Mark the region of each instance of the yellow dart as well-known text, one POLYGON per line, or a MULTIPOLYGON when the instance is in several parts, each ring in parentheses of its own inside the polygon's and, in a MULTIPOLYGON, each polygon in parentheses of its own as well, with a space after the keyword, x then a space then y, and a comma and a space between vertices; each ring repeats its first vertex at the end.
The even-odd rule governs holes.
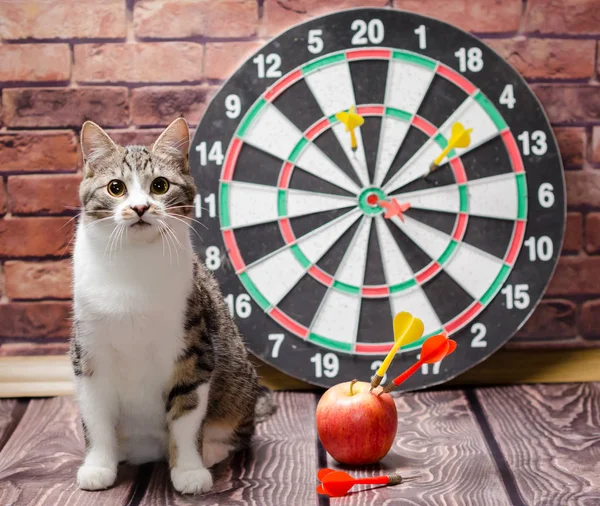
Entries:
POLYGON ((336 114, 335 116, 340 122, 346 126, 346 131, 350 133, 351 143, 351 147, 354 152, 357 148, 357 144, 355 132, 354 133, 355 128, 362 126, 364 123, 364 119, 361 115, 357 114, 355 106, 352 106, 347 112, 345 111, 336 114))
POLYGON ((469 146, 471 141, 470 133, 471 133, 473 129, 466 129, 462 123, 457 122, 452 125, 450 138, 446 147, 434 161, 430 166, 430 172, 436 170, 443 160, 453 148, 465 148, 469 146))
POLYGON ((373 377, 371 384, 371 390, 379 385, 399 348, 414 342, 422 337, 424 330, 424 325, 422 321, 411 314, 407 312, 399 312, 395 317, 393 322, 394 336, 394 345, 373 377))

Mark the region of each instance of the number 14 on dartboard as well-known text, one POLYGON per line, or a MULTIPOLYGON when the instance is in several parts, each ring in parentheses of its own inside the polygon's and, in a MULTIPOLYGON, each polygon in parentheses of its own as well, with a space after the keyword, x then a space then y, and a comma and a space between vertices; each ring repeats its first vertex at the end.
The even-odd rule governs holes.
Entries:
POLYGON ((403 388, 421 388, 450 379, 496 351, 521 327, 543 295, 561 250, 565 217, 563 170, 555 139, 542 108, 521 76, 482 41, 442 21, 392 9, 364 8, 338 12, 300 24, 269 41, 235 71, 212 100, 194 136, 190 166, 199 191, 194 202, 197 233, 202 237, 204 259, 220 284, 249 349, 260 358, 295 377, 323 386, 369 376, 393 346, 392 316, 405 310, 424 321, 423 339, 401 348, 389 372, 393 376, 414 362, 425 339, 443 331, 459 343, 456 352, 408 379, 403 388))

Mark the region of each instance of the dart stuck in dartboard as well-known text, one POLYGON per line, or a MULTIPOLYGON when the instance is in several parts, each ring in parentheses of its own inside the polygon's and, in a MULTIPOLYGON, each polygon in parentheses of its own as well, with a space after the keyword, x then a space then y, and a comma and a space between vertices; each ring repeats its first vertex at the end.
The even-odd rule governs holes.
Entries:
POLYGON ((442 335, 460 345, 441 362, 424 363, 397 388, 402 392, 444 383, 490 356, 522 326, 541 298, 557 262, 564 233, 565 207, 563 170, 556 142, 544 111, 524 80, 510 65, 479 39, 444 22, 412 13, 389 9, 363 8, 338 12, 301 23, 266 43, 237 70, 214 97, 196 131, 192 144, 191 171, 203 192, 198 196, 196 217, 206 228, 197 247, 216 276, 250 350, 259 358, 295 378, 326 388, 358 378, 372 378, 394 348, 398 351, 387 375, 394 377, 413 365, 429 337, 442 335), (392 339, 394 316, 406 312, 423 321, 422 337, 400 346, 392 339))

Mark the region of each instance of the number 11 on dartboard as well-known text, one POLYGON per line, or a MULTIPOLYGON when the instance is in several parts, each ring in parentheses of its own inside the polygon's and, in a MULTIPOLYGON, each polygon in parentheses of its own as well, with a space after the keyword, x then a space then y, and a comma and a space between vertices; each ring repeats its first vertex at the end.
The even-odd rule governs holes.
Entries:
POLYGON ((492 354, 521 327, 542 297, 561 250, 565 217, 563 169, 553 133, 542 108, 520 75, 481 40, 438 20, 396 10, 366 8, 338 12, 300 24, 269 41, 237 69, 212 100, 194 135, 191 166, 199 191, 194 202, 197 231, 206 265, 212 270, 250 350, 260 358, 293 376, 323 387, 355 378, 370 378, 393 345, 392 318, 405 310, 424 321, 424 338, 401 349, 388 374, 393 376, 416 361, 423 340, 444 331, 459 343, 456 352, 411 377, 402 388, 415 389, 446 381, 492 354))

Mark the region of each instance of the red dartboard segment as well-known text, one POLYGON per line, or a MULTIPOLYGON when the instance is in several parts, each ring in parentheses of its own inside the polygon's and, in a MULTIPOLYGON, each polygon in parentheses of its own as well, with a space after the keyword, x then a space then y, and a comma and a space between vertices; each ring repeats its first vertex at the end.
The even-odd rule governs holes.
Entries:
POLYGON ((425 119, 417 115, 414 115, 411 122, 414 126, 418 128, 431 138, 437 133, 437 128, 431 123, 425 119))
POLYGON ((236 137, 233 140, 229 148, 229 150, 225 160, 225 164, 223 168, 221 179, 225 182, 232 180, 233 175, 239 154, 243 143, 240 139, 236 137))
POLYGON ((227 252, 231 259, 234 269, 237 273, 242 272, 246 266, 243 260, 235 238, 234 234, 232 230, 223 230, 223 238, 225 245, 227 249, 227 252))
POLYGON ((302 78, 302 72, 299 70, 297 70, 285 76, 275 83, 264 95, 265 100, 270 102, 273 100, 287 88, 298 80, 302 78))
POLYGON ((308 329, 291 318, 285 314, 275 307, 268 312, 268 313, 272 318, 285 328, 294 334, 305 339, 308 335, 308 329))
POLYGON ((294 166, 291 162, 285 162, 280 173, 278 183, 278 187, 281 189, 288 189, 290 181, 294 166))
POLYGON ((308 273, 323 284, 329 287, 333 285, 334 281, 333 277, 332 277, 315 265, 314 265, 309 268, 308 273))
POLYGON ((460 328, 461 328, 478 314, 482 310, 484 306, 478 301, 476 301, 468 308, 462 313, 456 317, 444 326, 444 330, 449 334, 451 334, 460 328))
POLYGON ((454 229, 452 234, 452 238, 457 241, 460 242, 464 236, 467 226, 468 219, 468 215, 464 213, 459 213, 457 221, 455 223, 454 229))
POLYGON ((368 116, 374 115, 375 116, 382 116, 386 110, 383 106, 375 105, 366 105, 364 106, 360 106, 357 108, 357 112, 359 115, 368 116))
POLYGON ((284 218, 279 220, 279 224, 281 233, 284 239, 287 244, 293 244, 296 239, 291 226, 290 222, 288 218, 284 218))
POLYGON ((439 64, 436 71, 438 75, 442 76, 453 83, 464 91, 469 95, 473 95, 477 90, 477 89, 471 82, 455 71, 448 67, 442 64, 439 64))
POLYGON ((328 128, 329 124, 329 118, 323 118, 316 123, 307 130, 304 135, 307 139, 312 140, 315 138, 326 129, 328 128))
POLYGON ((389 296, 390 292, 389 287, 385 286, 367 286, 361 288, 361 294, 365 297, 380 297, 389 296))
POLYGON ((391 58, 391 51, 386 49, 368 49, 366 50, 359 49, 355 50, 351 50, 346 52, 346 56, 348 60, 363 59, 387 59, 391 58))
POLYGON ((457 184, 463 184, 467 182, 467 178, 465 170, 462 161, 459 157, 454 157, 450 162, 457 184))
POLYGON ((379 344, 357 343, 354 350, 358 353, 369 354, 379 354, 383 355, 388 353, 393 347, 393 343, 383 344, 379 344))
POLYGON ((425 283, 429 278, 433 277, 436 273, 440 271, 441 267, 439 263, 434 261, 422 270, 415 275, 415 278, 419 284, 425 283))
POLYGON ((505 130, 500 134, 503 140, 509 155, 512 165, 513 171, 519 173, 524 172, 524 168, 523 163, 520 152, 515 140, 514 136, 510 130, 505 130))
POLYGON ((514 263, 520 251, 522 243, 524 236, 526 225, 525 221, 520 220, 515 222, 514 230, 511 243, 508 249, 507 255, 505 259, 505 263, 512 266, 514 263))

